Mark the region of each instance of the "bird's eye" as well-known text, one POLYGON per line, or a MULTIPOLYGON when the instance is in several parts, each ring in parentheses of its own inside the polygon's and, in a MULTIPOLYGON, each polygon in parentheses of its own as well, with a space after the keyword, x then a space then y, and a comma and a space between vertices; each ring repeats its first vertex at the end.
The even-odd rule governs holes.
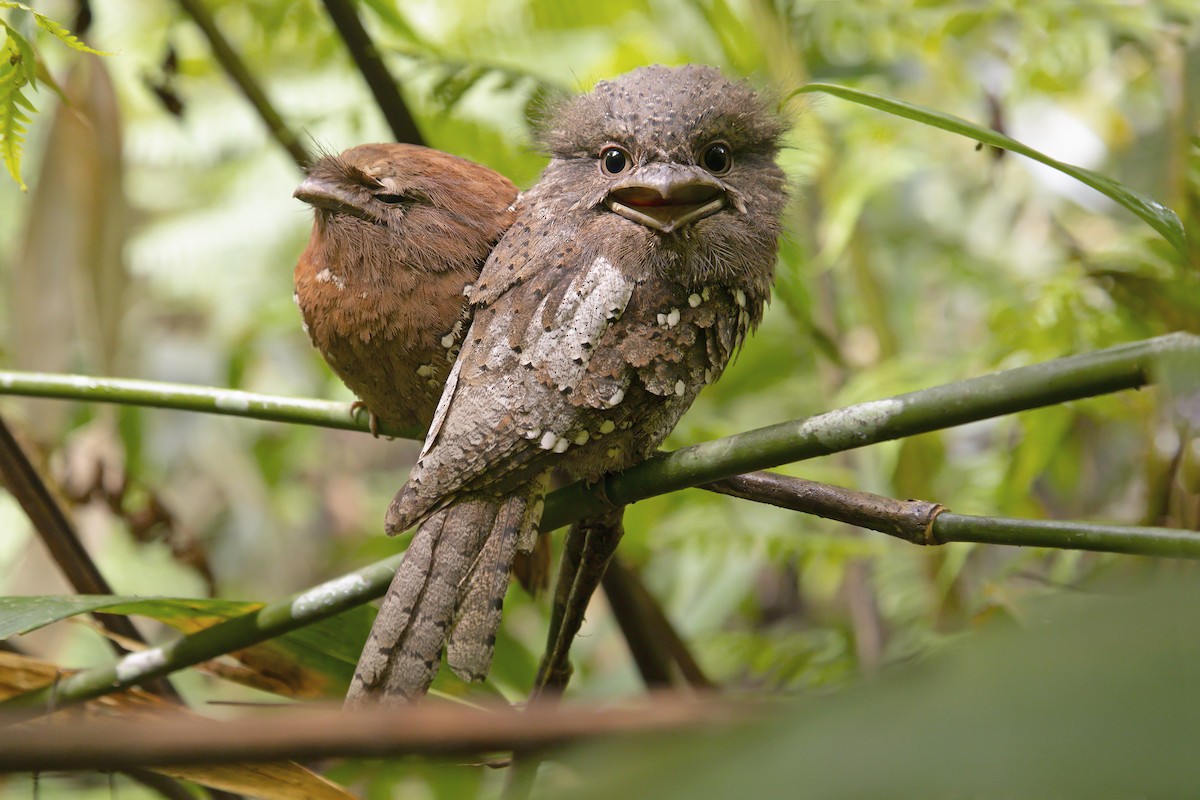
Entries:
POLYGON ((701 164, 706 170, 715 175, 724 175, 731 169, 733 160, 730 147, 727 143, 719 141, 706 146, 701 156, 701 164))
POLYGON ((409 199, 403 195, 384 192, 380 192, 373 195, 376 200, 389 205, 397 205, 405 203, 409 199))
POLYGON ((605 147, 600 154, 601 171, 606 175, 615 176, 623 173, 631 167, 632 160, 628 153, 622 148, 610 145, 605 147))

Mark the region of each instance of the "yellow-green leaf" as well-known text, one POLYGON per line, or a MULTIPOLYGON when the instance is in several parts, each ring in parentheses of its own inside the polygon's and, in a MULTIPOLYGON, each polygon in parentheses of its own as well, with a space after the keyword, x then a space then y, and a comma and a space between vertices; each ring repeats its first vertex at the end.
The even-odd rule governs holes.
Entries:
POLYGON ((794 91, 791 96, 807 93, 820 92, 958 134, 983 143, 1019 154, 1056 169, 1107 196, 1139 217, 1159 233, 1181 254, 1187 254, 1186 237, 1182 223, 1174 211, 1102 174, 1057 160, 1001 133, 953 115, 857 89, 825 83, 811 83, 794 91))

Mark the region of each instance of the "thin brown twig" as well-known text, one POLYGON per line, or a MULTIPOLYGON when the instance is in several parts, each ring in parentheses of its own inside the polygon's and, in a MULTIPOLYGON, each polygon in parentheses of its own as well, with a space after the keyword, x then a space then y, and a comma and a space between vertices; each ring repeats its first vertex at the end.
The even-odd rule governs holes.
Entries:
POLYGON ((400 93, 397 82, 383 61, 376 46, 363 26, 350 0, 322 0, 327 12, 338 31, 390 127, 397 142, 424 145, 425 141, 400 93))
POLYGON ((268 99, 265 92, 240 57, 220 31, 210 11, 201 0, 178 0, 179 5, 193 20, 209 43, 215 58, 253 106, 275 140, 286 150, 301 169, 306 169, 311 162, 311 156, 268 99))
POLYGON ((933 521, 946 510, 941 504, 922 500, 900 500, 766 471, 757 471, 717 481, 698 487, 717 493, 733 496, 842 522, 883 533, 920 545, 933 545, 941 543, 932 535, 933 521))
MULTIPOLYGON (((91 558, 54 493, 22 448, 6 422, 0 417, 0 480, 22 507, 52 557, 75 591, 81 594, 114 594, 112 589, 91 558)), ((142 644, 147 642, 128 617, 96 612, 93 616, 100 625, 116 637, 142 644)), ((178 701, 179 696, 165 679, 154 682, 153 687, 160 695, 178 701)), ((120 656, 131 651, 107 636, 111 649, 120 656)))

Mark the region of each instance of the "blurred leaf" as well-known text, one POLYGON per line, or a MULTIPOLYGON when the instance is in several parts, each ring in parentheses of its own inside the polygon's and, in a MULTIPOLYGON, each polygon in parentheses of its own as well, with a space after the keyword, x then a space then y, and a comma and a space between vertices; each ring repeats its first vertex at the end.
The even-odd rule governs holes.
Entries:
POLYGON ((403 13, 397 6, 394 0, 360 0, 361 4, 371 10, 391 31, 412 42, 418 42, 422 40, 408 22, 403 13))
POLYGON ((1200 779, 1200 765, 1187 745, 1200 719, 1200 700, 1190 691, 1192 666, 1200 659, 1200 590, 1183 575, 1166 582, 1158 575, 1152 588, 1109 587, 1100 594, 1059 595, 1037 603, 1031 627, 994 626, 979 638, 868 685, 830 697, 782 704, 757 722, 727 730, 663 736, 575 748, 565 761, 571 777, 536 796, 585 798, 846 797, 1103 798, 1188 795, 1200 779))
POLYGON ((1076 415, 1068 407, 1055 407, 1017 415, 1020 426, 1020 443, 1013 446, 1013 456, 1001 485, 998 499, 1004 508, 1015 509, 1022 516, 1043 517, 1034 484, 1063 449, 1069 447, 1067 439, 1076 415))
POLYGON ((16 9, 25 11, 31 14, 39 27, 51 34, 76 51, 99 55, 110 55, 91 48, 82 42, 65 28, 46 16, 34 10, 22 3, 5 0, 0 3, 0 8, 16 9))
MULTIPOLYGON (((0 18, 0 28, 5 34, 4 44, 0 51, 0 150, 10 175, 23 191, 27 189, 20 175, 20 166, 23 138, 30 119, 26 112, 33 113, 36 109, 22 91, 26 83, 36 89, 38 77, 49 77, 31 43, 14 29, 6 20, 0 18)), ((74 50, 97 55, 108 55, 89 47, 56 22, 22 3, 5 0, 0 3, 0 9, 18 10, 31 14, 37 25, 74 50)), ((47 82, 58 92, 58 88, 52 79, 47 82)))
POLYGON ((194 782, 208 787, 242 795, 281 800, 353 800, 356 796, 335 783, 294 762, 283 761, 269 763, 171 767, 157 767, 154 771, 173 777, 194 782))
POLYGON ((22 654, 0 651, 0 700, 35 690, 52 682, 62 671, 52 664, 22 654))

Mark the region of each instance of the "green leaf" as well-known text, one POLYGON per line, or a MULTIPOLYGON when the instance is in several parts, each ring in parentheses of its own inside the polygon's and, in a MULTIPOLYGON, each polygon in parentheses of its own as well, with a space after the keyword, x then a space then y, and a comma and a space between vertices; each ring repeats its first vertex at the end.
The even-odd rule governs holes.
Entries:
POLYGON ((744 724, 592 742, 559 751, 560 768, 575 781, 570 796, 579 800, 619 797, 625 800, 689 800, 696 797, 1093 798, 1190 796, 1200 777, 1200 765, 1190 745, 1200 713, 1194 690, 1194 665, 1200 656, 1200 593, 1183 578, 1159 575, 1149 588, 1115 583, 1047 599, 1032 606, 1023 626, 993 625, 977 637, 847 691, 783 698, 749 716, 744 724))
POLYGON ((110 595, 74 595, 70 596, 32 596, 0 597, 0 640, 15 634, 23 634, 76 615, 99 610, 112 614, 148 616, 180 628, 199 629, 231 617, 254 610, 263 604, 222 600, 188 599, 110 595))
POLYGON ((27 633, 56 621, 111 605, 124 599, 110 596, 82 596, 71 596, 0 597, 0 640, 16 634, 27 633))
POLYGON ((1107 196, 1133 213, 1157 231, 1181 254, 1187 255, 1186 237, 1182 223, 1175 212, 1152 199, 1133 191, 1107 176, 1054 159, 1026 145, 996 131, 953 115, 864 91, 826 83, 811 83, 794 91, 788 98, 805 93, 821 92, 954 133, 1022 155, 1058 170, 1107 196))
POLYGON ((465 94, 469 91, 481 80, 489 74, 488 70, 480 65, 464 64, 459 68, 448 71, 443 77, 434 84, 432 91, 433 98, 444 108, 450 109, 459 104, 465 94))
POLYGON ((534 72, 499 63, 449 57, 428 48, 396 47, 392 51, 431 72, 436 77, 430 92, 430 99, 446 112, 452 110, 470 90, 486 79, 495 82, 489 89, 495 92, 530 92, 532 97, 551 98, 558 97, 566 91, 565 87, 547 80, 534 72))
POLYGON ((0 28, 4 29, 6 35, 4 56, 5 60, 17 67, 21 72, 23 77, 37 87, 34 66, 36 59, 36 54, 30 42, 14 28, 0 19, 0 28))
MULTIPOLYGON (((285 684, 289 696, 336 696, 344 693, 374 617, 373 608, 361 606, 236 653, 236 658, 259 674, 271 676, 277 685, 285 684)), ((227 600, 96 595, 0 597, 0 639, 19 633, 25 633, 70 617, 94 611, 114 614, 147 616, 168 624, 186 634, 192 633, 232 618, 258 610, 263 603, 227 600)))

